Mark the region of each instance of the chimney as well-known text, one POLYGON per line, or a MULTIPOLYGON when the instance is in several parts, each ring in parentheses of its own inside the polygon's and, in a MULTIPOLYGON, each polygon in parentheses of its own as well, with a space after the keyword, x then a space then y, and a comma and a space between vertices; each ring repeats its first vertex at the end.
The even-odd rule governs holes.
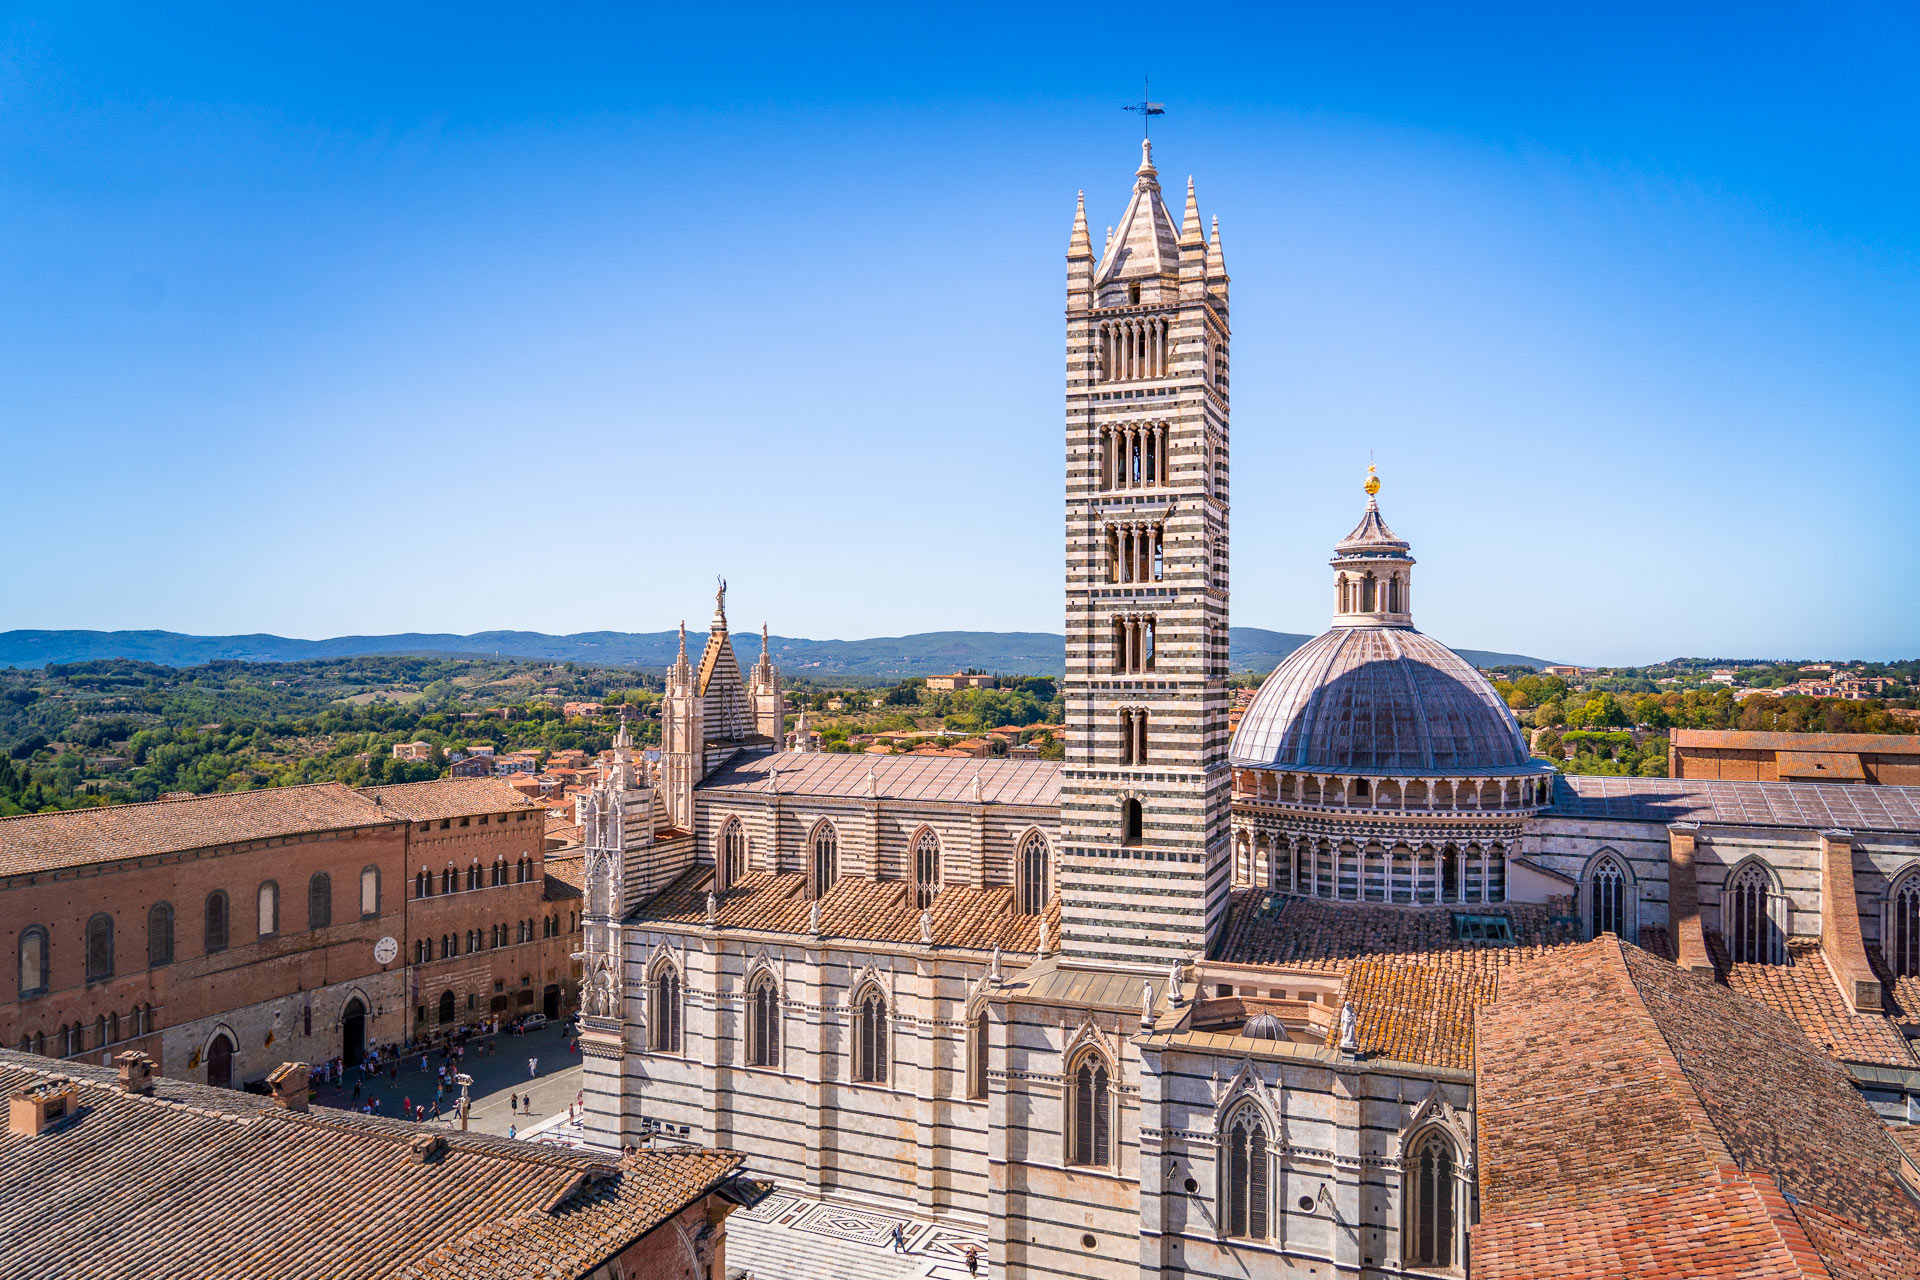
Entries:
POLYGON ((425 1164, 445 1151, 446 1144, 443 1138, 434 1134, 416 1134, 408 1143, 408 1163, 425 1164))
POLYGON ((9 1098, 9 1133, 16 1137, 34 1137, 43 1133, 74 1113, 77 1105, 77 1087, 72 1081, 58 1081, 15 1091, 9 1098))
POLYGON ((120 1088, 128 1094, 151 1096, 155 1090, 153 1080, 155 1064, 150 1056, 138 1050, 128 1050, 116 1055, 120 1088))
POLYGON ((295 1112, 305 1112, 308 1108, 308 1084, 310 1067, 305 1063, 287 1062, 275 1069, 267 1078, 275 1104, 280 1109, 295 1112))

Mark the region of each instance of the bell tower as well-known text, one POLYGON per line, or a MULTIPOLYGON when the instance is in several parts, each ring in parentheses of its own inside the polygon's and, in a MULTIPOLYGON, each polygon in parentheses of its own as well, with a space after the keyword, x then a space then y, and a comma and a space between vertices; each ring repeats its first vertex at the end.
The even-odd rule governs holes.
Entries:
POLYGON ((1216 221, 1205 234, 1191 178, 1178 228, 1163 200, 1149 141, 1145 141, 1128 205, 1096 260, 1081 196, 1067 255, 1066 486, 1066 762, 1062 777, 1062 951, 1069 960, 1154 967, 1205 953, 1227 905, 1230 774, 1226 759, 1228 646, 1228 284, 1216 221))

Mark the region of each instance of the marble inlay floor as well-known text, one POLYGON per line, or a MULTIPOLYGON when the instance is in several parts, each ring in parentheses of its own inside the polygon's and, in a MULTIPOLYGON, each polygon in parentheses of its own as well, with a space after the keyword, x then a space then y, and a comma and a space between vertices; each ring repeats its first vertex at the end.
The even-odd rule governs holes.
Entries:
POLYGON ((981 1248, 980 1276, 992 1275, 983 1233, 906 1217, 891 1208, 864 1208, 820 1201, 781 1190, 751 1208, 738 1209, 727 1220, 727 1265, 729 1272, 745 1271, 761 1280, 967 1280, 964 1251, 969 1242, 981 1248), (891 1230, 900 1223, 908 1252, 899 1254, 892 1249, 891 1230))

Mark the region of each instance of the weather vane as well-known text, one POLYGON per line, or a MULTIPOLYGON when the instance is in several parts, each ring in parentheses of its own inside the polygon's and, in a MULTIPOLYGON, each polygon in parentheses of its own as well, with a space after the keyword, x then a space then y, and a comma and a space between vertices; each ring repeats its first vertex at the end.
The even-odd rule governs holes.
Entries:
POLYGON ((1150 117, 1166 114, 1164 103, 1151 102, 1148 76, 1143 76, 1143 97, 1140 102, 1124 105, 1123 109, 1141 115, 1143 122, 1143 136, 1150 136, 1150 117))

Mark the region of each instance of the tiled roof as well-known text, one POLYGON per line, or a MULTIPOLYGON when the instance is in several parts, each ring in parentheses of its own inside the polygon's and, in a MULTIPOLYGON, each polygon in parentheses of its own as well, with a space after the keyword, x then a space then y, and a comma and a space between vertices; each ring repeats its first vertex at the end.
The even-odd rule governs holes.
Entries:
POLYGON ((1234 963, 1328 970, 1343 975, 1342 999, 1356 1008, 1356 1044, 1363 1053, 1440 1067, 1469 1068, 1474 1064, 1474 1011, 1497 995, 1502 974, 1533 963, 1576 940, 1577 932, 1566 924, 1554 925, 1547 907, 1522 904, 1417 907, 1332 903, 1241 889, 1234 893, 1231 918, 1217 958, 1234 963), (1519 946, 1501 947, 1455 940, 1453 915, 1458 911, 1506 916, 1519 946))
POLYGON ((1705 937, 1721 978, 1732 988, 1789 1016, 1815 1045, 1836 1059, 1916 1068, 1920 1063, 1892 1022, 1884 1016, 1855 1013, 1848 1007, 1816 941, 1795 941, 1789 945, 1786 965, 1730 963, 1720 933, 1710 930, 1705 937))
POLYGON ((1653 779, 1584 775, 1562 776, 1555 778, 1551 816, 1667 823, 1689 821, 1734 825, 1794 827, 1814 830, 1832 828, 1912 833, 1920 833, 1920 787, 1820 783, 1653 779))
POLYGON ((1904 1280, 1920 1273, 1920 1212, 1896 1179, 1898 1147, 1840 1067, 1811 1044, 1783 1014, 1635 948, 1607 938, 1561 950, 1505 974, 1499 999, 1479 1010, 1477 1084, 1482 1220, 1473 1228, 1473 1270, 1482 1278, 1570 1276, 1833 1277, 1837 1280, 1904 1280))
POLYGON ((846 753, 789 753, 759 753, 736 758, 701 784, 701 790, 767 792, 771 776, 776 773, 779 794, 868 798, 868 772, 874 774, 873 793, 882 799, 951 803, 972 803, 974 777, 980 778, 983 802, 991 805, 1058 807, 1060 792, 1060 763, 1056 761, 923 757, 914 756, 880 757, 846 753))
POLYGON ((307 833, 382 824, 395 820, 353 789, 337 783, 323 783, 11 817, 0 819, 0 875, 22 874, 307 833))
POLYGON ((1909 734, 1870 734, 1792 733, 1736 730, 1703 730, 1677 729, 1670 732, 1676 746, 1741 750, 1786 750, 1808 752, 1854 753, 1867 752, 1920 753, 1920 736, 1909 734))
MULTIPOLYGON (((1018 915, 1014 909, 1011 887, 976 888, 951 884, 942 888, 929 909, 935 946, 987 949, 999 945, 1005 952, 1035 951, 1039 941, 1039 917, 1018 915)), ((907 883, 843 875, 821 899, 822 936, 914 945, 921 943, 920 911, 910 904, 907 883)), ((806 935, 809 919, 806 877, 800 873, 771 874, 750 872, 717 900, 720 927, 806 935)), ((636 921, 705 926, 706 895, 714 880, 712 867, 697 867, 682 876, 639 911, 636 921)), ((1057 897, 1046 906, 1050 937, 1059 938, 1059 906, 1057 897)))
POLYGON ((502 778, 453 779, 361 788, 361 792, 392 814, 410 821, 425 821, 488 813, 535 809, 541 807, 502 778))
POLYGON ((0 1274, 194 1280, 212 1275, 264 1280, 333 1280, 400 1276, 455 1280, 582 1276, 732 1174, 742 1157, 709 1150, 640 1153, 621 1162, 526 1143, 321 1109, 301 1114, 278 1110, 268 1098, 156 1078, 156 1097, 131 1096, 114 1085, 115 1071, 0 1051, 0 1095, 60 1078, 81 1081, 77 1118, 34 1138, 0 1134, 0 1203, 7 1205, 7 1230, 0 1233, 0 1274), (442 1139, 445 1148, 417 1164, 408 1144, 427 1133, 442 1139))

